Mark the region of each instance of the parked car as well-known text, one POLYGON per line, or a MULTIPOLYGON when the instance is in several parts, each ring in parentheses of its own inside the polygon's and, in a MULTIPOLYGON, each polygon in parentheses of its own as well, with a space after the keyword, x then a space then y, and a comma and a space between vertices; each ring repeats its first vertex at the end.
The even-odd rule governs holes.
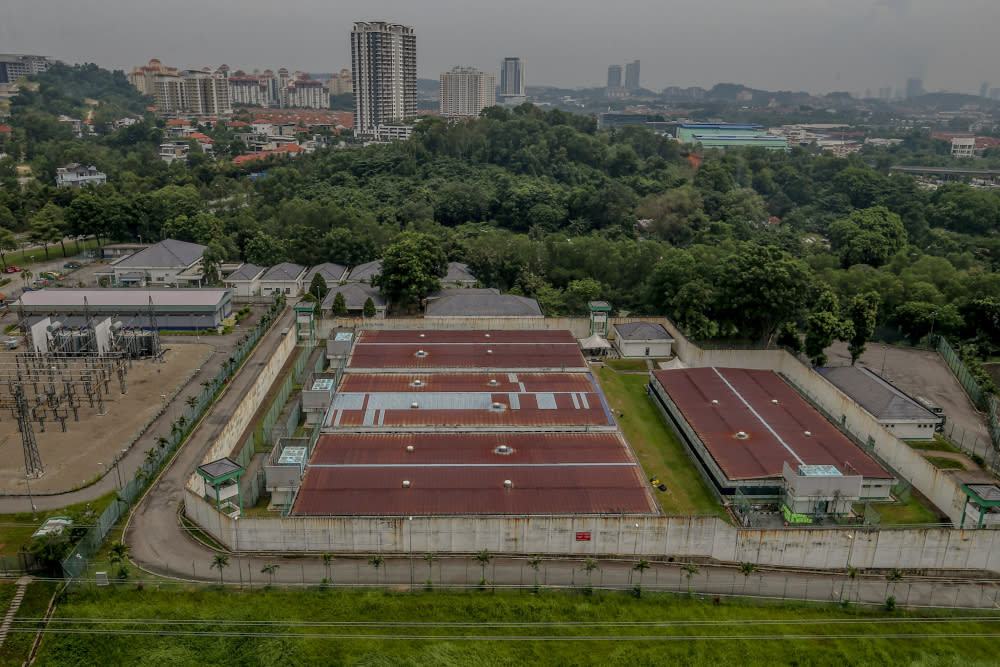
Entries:
MULTIPOLYGON (((43 278, 38 278, 33 281, 33 285, 37 288, 42 288, 47 286, 49 281, 43 278)), ((23 288, 26 290, 28 288, 23 288)))
POLYGON ((82 267, 82 263, 74 260, 65 263, 63 268, 67 269, 74 270, 82 267))
POLYGON ((9 350, 13 350, 19 348, 20 340, 16 338, 8 338, 3 341, 3 345, 5 349, 9 350))
POLYGON ((53 281, 58 281, 62 279, 62 276, 58 273, 54 271, 46 271, 39 273, 39 277, 45 279, 53 281))
POLYGON ((22 269, 20 267, 13 265, 9 265, 11 266, 7 266, 4 270, 5 273, 16 273, 21 271, 22 269))

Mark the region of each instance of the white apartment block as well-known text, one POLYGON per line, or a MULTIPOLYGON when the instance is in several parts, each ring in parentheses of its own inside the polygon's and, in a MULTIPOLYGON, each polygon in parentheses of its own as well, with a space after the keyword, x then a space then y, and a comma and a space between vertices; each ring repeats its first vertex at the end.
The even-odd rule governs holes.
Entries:
POLYGON ((383 22, 355 22, 351 35, 353 79, 354 86, 355 132, 360 136, 373 136, 377 127, 414 117, 417 112, 416 39, 413 27, 383 22))
POLYGON ((485 73, 471 67, 458 66, 440 75, 440 111, 443 116, 452 118, 461 117, 478 117, 482 109, 496 105, 495 78, 492 73, 485 73))
POLYGON ((975 156, 975 147, 976 141, 975 137, 954 137, 951 141, 951 155, 955 157, 968 157, 970 158, 975 156))
POLYGON ((322 81, 302 78, 294 81, 286 87, 287 95, 287 103, 283 106, 322 109, 330 108, 330 91, 322 81))

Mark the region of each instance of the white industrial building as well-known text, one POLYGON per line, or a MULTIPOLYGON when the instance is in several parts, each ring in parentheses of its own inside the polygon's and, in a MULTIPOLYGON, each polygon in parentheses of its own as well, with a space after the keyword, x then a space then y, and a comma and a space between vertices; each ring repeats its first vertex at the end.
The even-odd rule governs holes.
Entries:
POLYGON ((817 368, 819 373, 878 420, 885 427, 897 437, 904 440, 931 440, 938 426, 944 423, 944 417, 930 410, 867 368, 852 366, 817 368))
POLYGON ((641 321, 637 322, 614 324, 613 328, 615 332, 614 345, 622 357, 647 357, 664 358, 672 356, 672 346, 675 341, 661 324, 641 321))

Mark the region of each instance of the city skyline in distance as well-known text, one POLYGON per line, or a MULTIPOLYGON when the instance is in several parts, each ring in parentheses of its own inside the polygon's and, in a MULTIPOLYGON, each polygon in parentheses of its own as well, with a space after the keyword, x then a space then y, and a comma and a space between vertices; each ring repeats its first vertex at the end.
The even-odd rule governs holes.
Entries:
POLYGON ((708 13, 692 0, 681 0, 667 12, 639 0, 621 0, 609 14, 606 4, 586 0, 459 7, 443 2, 408 3, 397 0, 342 4, 334 16, 317 0, 294 0, 275 15, 272 4, 248 0, 236 11, 217 3, 195 3, 189 0, 138 8, 121 0, 108 0, 99 15, 66 0, 51 0, 45 13, 29 0, 9 0, 0 11, 0 43, 3 51, 49 55, 68 62, 90 62, 125 71, 154 57, 187 68, 237 63, 245 69, 285 66, 310 72, 330 72, 350 65, 350 31, 352 22, 381 20, 413 26, 420 38, 419 78, 434 79, 459 63, 497 74, 504 57, 517 56, 530 65, 530 84, 570 88, 601 87, 608 63, 642 61, 642 87, 657 91, 667 86, 705 86, 727 81, 770 90, 804 90, 816 93, 902 87, 907 78, 923 78, 924 89, 977 93, 982 83, 999 84, 992 65, 1000 59, 1000 45, 989 32, 1000 17, 1000 4, 978 0, 943 5, 925 0, 877 0, 741 2, 722 0, 708 13))

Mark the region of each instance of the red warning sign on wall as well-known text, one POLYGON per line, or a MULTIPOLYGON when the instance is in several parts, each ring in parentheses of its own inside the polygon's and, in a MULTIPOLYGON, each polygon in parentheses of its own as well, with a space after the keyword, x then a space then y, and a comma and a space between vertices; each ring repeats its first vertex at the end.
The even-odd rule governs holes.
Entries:
POLYGON ((576 541, 591 541, 591 532, 576 532, 576 541))

